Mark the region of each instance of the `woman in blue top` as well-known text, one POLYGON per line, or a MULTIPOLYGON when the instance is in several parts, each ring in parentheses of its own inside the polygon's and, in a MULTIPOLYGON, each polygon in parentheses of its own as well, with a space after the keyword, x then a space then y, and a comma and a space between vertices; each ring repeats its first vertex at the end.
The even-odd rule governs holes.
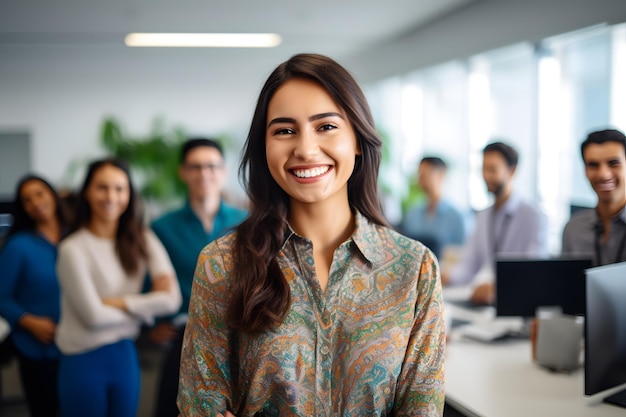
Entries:
POLYGON ((6 243, 0 254, 0 268, 2 275, 0 290, 0 315, 8 321, 12 330, 11 336, 16 352, 23 389, 32 417, 48 417, 58 415, 57 372, 60 353, 54 342, 55 333, 60 311, 60 295, 56 272, 57 245, 66 230, 66 218, 59 196, 50 184, 41 177, 30 175, 23 178, 17 185, 13 210, 13 224, 6 243))

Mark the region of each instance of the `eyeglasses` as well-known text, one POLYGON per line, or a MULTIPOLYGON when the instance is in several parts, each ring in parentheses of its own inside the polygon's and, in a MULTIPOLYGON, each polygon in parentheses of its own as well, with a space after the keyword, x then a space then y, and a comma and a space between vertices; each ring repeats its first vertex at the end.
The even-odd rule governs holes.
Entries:
POLYGON ((194 172, 200 172, 204 169, 206 169, 212 173, 222 169, 223 168, 223 164, 212 164, 208 163, 210 164, 185 164, 183 165, 184 169, 194 172))

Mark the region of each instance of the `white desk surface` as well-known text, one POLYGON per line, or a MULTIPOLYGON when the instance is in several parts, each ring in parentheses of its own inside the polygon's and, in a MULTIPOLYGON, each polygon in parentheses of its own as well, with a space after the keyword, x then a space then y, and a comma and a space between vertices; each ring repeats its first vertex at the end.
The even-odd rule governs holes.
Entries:
POLYGON ((599 397, 584 397, 584 374, 582 368, 571 374, 552 373, 532 363, 529 341, 500 342, 495 344, 467 341, 453 341, 449 343, 446 362, 446 400, 453 406, 469 416, 494 417, 611 417, 625 417, 626 409, 603 403, 599 397))
MULTIPOLYGON (((582 367, 570 374, 562 373, 553 373, 533 363, 531 357, 530 340, 507 340, 499 342, 485 343, 461 338, 452 330, 447 348, 447 355, 445 364, 446 380, 446 402, 469 416, 497 417, 626 417, 626 409, 601 402, 602 397, 597 396, 588 397, 584 396, 584 371, 582 367)), ((484 312, 478 316, 471 317, 472 321, 493 320, 493 312, 484 312)), ((459 319, 459 310, 446 305, 446 313, 459 319)), ((444 299, 453 299, 459 293, 444 292, 444 299)))

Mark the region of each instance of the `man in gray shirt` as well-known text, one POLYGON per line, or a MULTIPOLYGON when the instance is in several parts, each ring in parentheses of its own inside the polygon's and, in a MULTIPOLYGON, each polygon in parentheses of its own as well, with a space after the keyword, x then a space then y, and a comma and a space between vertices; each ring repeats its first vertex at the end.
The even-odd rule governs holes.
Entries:
POLYGON ((491 304, 495 301, 494 266, 496 258, 504 256, 545 257, 548 255, 547 234, 547 218, 537 207, 521 199, 513 190, 513 180, 518 161, 518 152, 509 145, 501 142, 488 144, 483 150, 483 177, 489 192, 495 195, 494 205, 476 213, 474 232, 464 245, 459 261, 449 273, 442 273, 442 283, 450 285, 467 285, 471 283, 475 285, 470 300, 476 304, 491 304), (484 271, 483 275, 478 273, 484 271))
POLYGON ((590 257, 595 265, 602 265, 626 261, 626 214, 624 208, 626 204, 626 136, 618 130, 608 129, 590 133, 581 145, 581 152, 587 178, 598 198, 597 206, 592 209, 585 210, 575 213, 564 228, 562 246, 562 253, 566 255, 590 257))

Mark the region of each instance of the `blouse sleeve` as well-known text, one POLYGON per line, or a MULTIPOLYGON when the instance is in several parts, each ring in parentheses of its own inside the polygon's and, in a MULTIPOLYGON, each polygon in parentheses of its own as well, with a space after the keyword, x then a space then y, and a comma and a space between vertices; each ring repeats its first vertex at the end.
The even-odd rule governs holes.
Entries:
POLYGON ((217 242, 213 242, 202 251, 198 259, 191 295, 188 321, 184 338, 181 359, 178 404, 181 417, 214 416, 230 408, 232 404, 232 388, 231 369, 229 360, 231 353, 231 333, 225 320, 228 298, 227 278, 230 270, 224 258, 232 256, 230 251, 221 252, 217 242))
POLYGON ((19 243, 16 239, 9 239, 5 246, 0 252, 0 269, 1 273, 0 290, 0 316, 6 319, 9 324, 13 329, 16 325, 18 320, 26 311, 16 299, 15 296, 16 289, 22 273, 25 260, 21 249, 19 243))
POLYGON ((416 308, 416 317, 410 338, 406 355, 398 381, 393 415, 397 417, 405 416, 438 417, 442 415, 444 402, 444 364, 446 340, 445 335, 445 323, 443 315, 443 305, 439 270, 436 259, 430 250, 426 250, 420 267, 418 281, 418 296, 416 308))
POLYGON ((170 282, 168 291, 154 291, 147 293, 126 295, 124 299, 129 312, 139 317, 146 323, 151 324, 156 316, 177 312, 182 302, 182 298, 179 285, 172 265, 169 257, 161 242, 151 230, 146 230, 146 240, 148 252, 148 271, 152 279, 166 277, 170 282))

